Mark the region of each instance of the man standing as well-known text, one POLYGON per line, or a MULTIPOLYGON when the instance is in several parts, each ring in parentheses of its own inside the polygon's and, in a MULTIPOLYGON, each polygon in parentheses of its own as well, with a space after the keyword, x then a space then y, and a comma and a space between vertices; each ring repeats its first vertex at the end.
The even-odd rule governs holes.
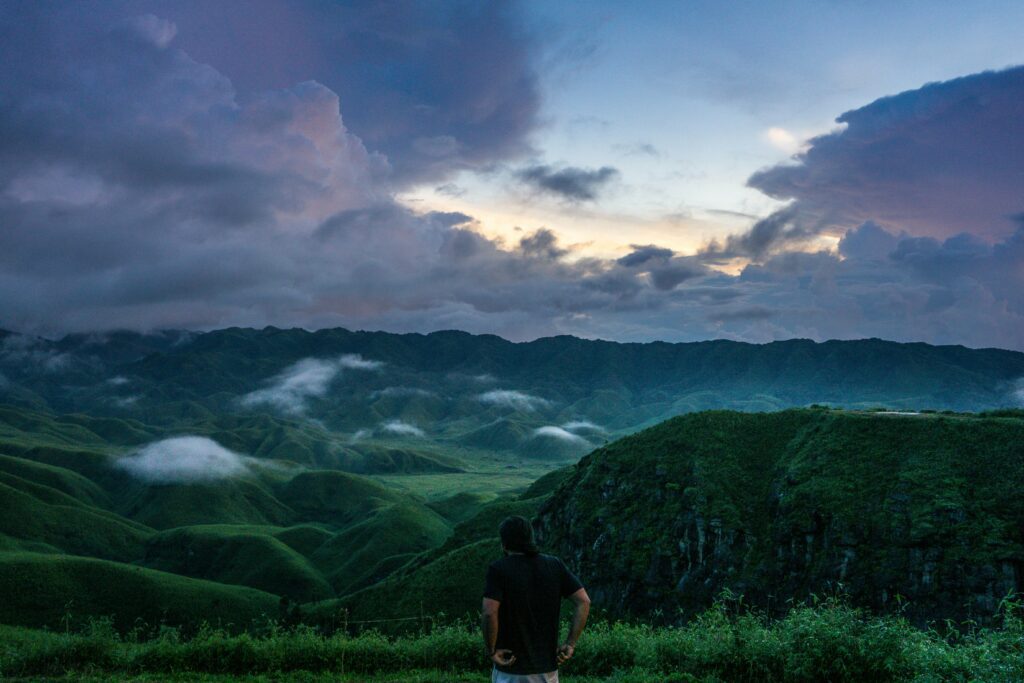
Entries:
POLYGON ((559 558, 538 553, 530 521, 522 517, 513 515, 501 523, 499 531, 505 556, 488 567, 484 592, 482 623, 486 650, 493 663, 492 683, 558 683, 557 667, 571 658, 588 616, 590 600, 578 578, 572 574, 559 558), (560 608, 563 597, 574 602, 575 609, 568 636, 562 645, 558 645, 560 608))

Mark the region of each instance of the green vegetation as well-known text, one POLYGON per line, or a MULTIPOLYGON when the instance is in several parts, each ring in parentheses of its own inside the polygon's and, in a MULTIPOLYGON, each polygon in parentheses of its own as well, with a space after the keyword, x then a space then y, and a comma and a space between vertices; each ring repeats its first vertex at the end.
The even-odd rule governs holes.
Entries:
POLYGON ((92 615, 111 616, 117 629, 128 630, 140 620, 150 624, 193 624, 212 619, 226 627, 230 624, 236 630, 248 628, 254 621, 278 614, 278 598, 262 591, 194 579, 115 562, 63 555, 0 552, 0 592, 4 597, 0 604, 0 623, 53 628, 63 624, 84 622, 92 615))
POLYGON ((618 344, 561 337, 521 344, 451 331, 425 335, 235 328, 196 335, 111 335, 105 339, 32 340, 40 351, 67 354, 62 370, 0 360, 0 582, 0 622, 64 632, 9 629, 0 634, 0 676, 81 676, 276 675, 293 667, 332 677, 342 669, 354 680, 411 680, 410 667, 423 670, 422 681, 478 679, 477 636, 449 623, 477 612, 484 567, 501 553, 495 533, 501 518, 514 513, 537 519, 544 547, 562 556, 582 575, 602 614, 673 626, 603 625, 594 630, 564 680, 773 680, 910 679, 1016 677, 1020 623, 946 639, 906 624, 995 622, 1001 597, 1019 588, 1024 562, 1024 411, 1014 406, 1013 384, 1024 375, 1024 353, 883 342, 618 344), (150 442, 186 435, 206 437, 241 456, 241 473, 214 480, 139 480, 115 462, 150 442), (297 394, 294 406, 256 405, 244 400, 304 359, 332 362, 347 353, 378 363, 371 368, 345 367, 323 393, 297 394), (881 617, 867 617, 841 605, 790 610, 814 594, 842 594, 881 617), (725 588, 777 621, 709 607, 725 588), (74 636, 74 627, 105 616, 122 640, 101 628, 74 636), (327 635, 346 624, 351 632, 374 628, 401 639, 392 643, 379 634, 327 635), (289 628, 268 631, 266 618, 280 618, 289 628), (204 620, 224 628, 199 630, 204 620))
POLYGON ((989 620, 995 613, 999 598, 1020 588, 1018 568, 1024 563, 1024 421, 1015 417, 981 417, 966 415, 861 413, 820 409, 754 414, 715 411, 682 416, 597 450, 581 460, 572 476, 539 511, 545 544, 569 559, 613 612, 643 615, 658 611, 691 615, 706 609, 718 591, 728 589, 767 609, 782 609, 787 601, 843 589, 859 604, 884 613, 909 600, 908 616, 919 623, 947 618, 989 620))
MULTIPOLYGON (((899 617, 871 617, 835 601, 791 610, 782 620, 770 621, 725 600, 683 627, 655 628, 644 625, 597 623, 587 629, 574 657, 560 672, 567 681, 579 683, 601 680, 634 683, 701 681, 935 681, 946 680, 1009 681, 1024 678, 1024 628, 1011 603, 1005 605, 1000 629, 975 629, 952 638, 916 629, 899 617)), ((187 639, 176 629, 163 628, 152 638, 122 637, 101 621, 78 633, 59 633, 0 627, 0 677, 33 677, 90 674, 100 681, 138 675, 140 680, 171 680, 191 674, 235 676, 281 676, 283 680, 324 680, 320 676, 338 676, 332 680, 441 682, 482 680, 487 670, 475 624, 441 626, 416 634, 389 639, 372 630, 353 636, 340 632, 329 636, 307 627, 284 629, 271 625, 257 633, 237 635, 206 627, 187 639)))

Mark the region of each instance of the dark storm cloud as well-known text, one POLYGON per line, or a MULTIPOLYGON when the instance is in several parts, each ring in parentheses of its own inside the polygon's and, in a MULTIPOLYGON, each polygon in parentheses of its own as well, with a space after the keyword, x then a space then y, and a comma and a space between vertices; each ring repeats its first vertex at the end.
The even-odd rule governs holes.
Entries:
POLYGON ((871 220, 899 226, 914 234, 943 238, 964 231, 991 237, 1006 236, 1012 229, 1010 218, 1024 207, 1024 67, 988 72, 937 83, 882 99, 837 117, 842 129, 810 140, 810 148, 796 157, 796 161, 754 173, 748 185, 778 199, 792 199, 808 222, 822 221, 840 230, 871 220))
MULTIPOLYGON (((989 239, 880 220, 847 230, 835 253, 801 253, 821 230, 831 230, 851 206, 881 207, 858 198, 853 185, 841 186, 834 212, 813 181, 793 205, 697 255, 682 255, 658 244, 635 245, 621 259, 586 258, 547 228, 524 234, 515 244, 487 237, 472 216, 457 212, 415 212, 395 201, 395 189, 413 178, 441 178, 452 170, 517 154, 533 121, 537 99, 514 12, 498 2, 470 6, 409 4, 404 15, 393 5, 299 5, 258 1, 252 4, 212 3, 207 24, 197 24, 201 4, 175 4, 175 17, 144 15, 145 3, 1 4, 0 23, 0 327, 50 333, 118 328, 206 328, 230 325, 343 326, 404 331, 457 328, 524 339, 561 332, 626 340, 732 338, 760 341, 791 337, 881 337, 1021 348, 1024 338, 1024 231, 989 239), (331 63, 340 86, 303 68, 324 63, 325 54, 354 61, 365 73, 331 63), (741 257, 752 262, 737 275, 714 271, 708 262, 741 257), (318 41, 327 34, 345 37, 326 51, 318 41), (211 21, 233 7, 233 21, 211 21), (421 75, 442 73, 443 87, 421 75), (310 30, 307 14, 326 24, 310 30), (249 63, 269 73, 244 72, 249 63), (308 44, 294 38, 312 30, 308 44)), ((534 167, 535 187, 573 201, 593 200, 613 180, 615 170, 534 167)), ((963 106, 1011 129, 1006 95, 988 81, 1005 75, 980 75, 987 94, 963 106)), ((938 106, 957 88, 941 83, 919 106, 924 130, 940 119, 963 123, 969 118, 938 106)), ((880 142, 896 140, 889 124, 918 133, 903 105, 877 126, 880 142)), ((1005 148, 970 156, 963 173, 992 174, 971 164, 984 157, 1012 172, 1005 148)), ((893 184, 903 204, 953 201, 930 192, 917 198, 897 179, 893 184)), ((976 143, 1013 149, 1020 142, 980 131, 976 143)), ((825 163, 809 153, 803 164, 817 170, 825 163)), ((847 145, 840 134, 819 149, 847 145)), ((971 192, 978 182, 959 178, 971 192)), ((850 152, 853 169, 864 159, 850 152)))
POLYGON ((597 199, 600 192, 607 184, 619 175, 618 169, 607 166, 596 169, 586 169, 569 166, 557 169, 547 165, 535 165, 520 170, 515 174, 519 180, 536 189, 570 201, 592 201, 597 199))
POLYGON ((762 320, 774 317, 777 311, 761 306, 752 306, 750 307, 719 311, 714 311, 708 315, 709 319, 716 321, 737 321, 762 320))
MULTIPOLYGON (((571 319, 616 306, 654 310, 663 304, 657 290, 678 277, 678 264, 663 263, 664 276, 598 259, 569 260, 570 252, 549 229, 532 232, 510 247, 479 234, 472 216, 457 212, 414 213, 393 200, 392 163, 346 126, 337 93, 315 81, 240 96, 230 78, 179 48, 175 23, 153 16, 117 20, 107 26, 71 26, 35 15, 24 17, 33 26, 16 47, 0 46, 10 57, 32 53, 21 69, 5 71, 5 105, 0 115, 0 240, 0 317, 6 326, 37 331, 276 324, 318 326, 337 325, 407 329, 442 326, 526 336, 548 332, 554 319, 571 319)), ((443 145, 420 145, 424 153, 437 154, 443 145)))
POLYGON ((803 217, 795 205, 780 210, 756 222, 751 229, 743 233, 728 236, 724 242, 713 241, 700 251, 701 258, 709 262, 720 262, 736 258, 745 258, 758 261, 773 253, 804 244, 819 233, 822 225, 808 226, 803 223, 803 217))
POLYGON ((653 259, 664 260, 671 258, 674 253, 672 250, 652 245, 631 245, 633 251, 629 254, 616 260, 618 264, 627 267, 632 267, 641 265, 653 259))
POLYGON ((553 232, 545 228, 541 228, 531 235, 521 238, 519 244, 519 250, 525 255, 529 257, 549 259, 556 260, 566 255, 568 251, 558 245, 558 239, 553 232))
MULTIPOLYGON (((116 0, 104 3, 9 3, 0 9, 10 71, 43 70, 51 82, 60 81, 67 64, 89 48, 75 36, 135 22, 132 31, 147 30, 147 41, 166 44, 172 42, 201 63, 209 64, 246 99, 251 95, 288 88, 299 82, 315 80, 343 97, 348 127, 368 145, 388 158, 394 183, 441 179, 460 169, 472 168, 530 151, 526 137, 535 128, 540 99, 533 60, 533 40, 523 24, 519 3, 369 1, 342 3, 290 3, 273 0, 180 0, 172 4, 155 0, 116 0), (155 14, 148 25, 138 27, 140 15, 155 14)), ((120 76, 132 80, 133 67, 147 68, 122 51, 127 67, 120 76)))
POLYGON ((616 260, 615 264, 625 269, 634 269, 646 273, 654 287, 660 291, 671 291, 685 281, 707 274, 708 270, 693 257, 677 256, 674 251, 654 245, 632 245, 633 251, 629 254, 616 260))

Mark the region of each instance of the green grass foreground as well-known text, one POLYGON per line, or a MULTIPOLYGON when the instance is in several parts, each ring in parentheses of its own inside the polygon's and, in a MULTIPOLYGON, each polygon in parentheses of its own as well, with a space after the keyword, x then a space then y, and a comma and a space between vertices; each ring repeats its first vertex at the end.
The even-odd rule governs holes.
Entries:
MULTIPOLYGON (((1024 681, 1024 625, 1012 605, 1004 609, 1003 626, 997 629, 973 629, 944 636, 935 631, 921 631, 899 617, 874 617, 835 601, 811 607, 796 607, 782 620, 769 621, 752 614, 735 614, 722 602, 683 627, 659 628, 643 625, 597 623, 587 630, 574 659, 561 670, 565 681, 580 683, 603 680, 631 683, 686 681, 1024 681)), ((60 633, 0 626, 0 677, 37 680, 72 676, 76 680, 219 680, 352 681, 419 681, 426 683, 487 680, 478 632, 466 624, 438 627, 429 633, 390 639, 378 633, 324 635, 309 627, 284 630, 272 625, 259 633, 235 635, 207 627, 186 640, 177 629, 163 628, 154 638, 121 637, 102 620, 81 633, 60 633)))

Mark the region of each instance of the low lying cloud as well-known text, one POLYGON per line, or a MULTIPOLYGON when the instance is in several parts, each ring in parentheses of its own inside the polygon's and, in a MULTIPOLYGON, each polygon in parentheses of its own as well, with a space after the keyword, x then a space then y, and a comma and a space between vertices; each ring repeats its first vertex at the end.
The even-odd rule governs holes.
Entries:
POLYGON ((190 483, 207 482, 243 476, 251 473, 255 459, 228 450, 209 438, 197 436, 179 436, 151 443, 131 455, 120 458, 115 462, 115 466, 126 471, 138 479, 148 483, 190 483))
POLYGON ((436 392, 416 387, 396 386, 392 386, 379 390, 375 391, 371 393, 371 398, 388 397, 432 397, 437 395, 436 392))
POLYGON ((46 341, 29 335, 12 334, 3 338, 0 342, 0 362, 6 364, 28 366, 32 369, 48 373, 58 373, 70 369, 75 359, 70 353, 60 352, 50 347, 46 341))
POLYGON ((602 433, 607 431, 601 426, 586 420, 575 420, 564 423, 561 427, 570 432, 600 432, 602 433))
POLYGON ((425 436, 425 431, 416 426, 401 420, 388 420, 381 425, 381 431, 391 434, 402 436, 408 436, 421 437, 425 436))
POLYGON ((582 437, 558 426, 548 425, 535 429, 533 433, 534 437, 546 437, 553 438, 568 443, 579 445, 589 445, 588 441, 582 437))
POLYGON ((477 395, 478 400, 484 403, 501 407, 531 411, 548 406, 551 402, 545 399, 515 390, 493 390, 477 395))
POLYGON ((349 439, 349 443, 355 443, 363 440, 372 436, 372 430, 366 429, 359 429, 351 435, 349 439))
POLYGON ((1011 396, 1015 400, 1017 405, 1024 408, 1024 378, 1021 378, 1016 381, 1014 390, 1012 391, 1011 396))
POLYGON ((569 201, 578 202, 596 200, 603 189, 614 179, 619 176, 619 172, 615 167, 606 166, 596 169, 586 169, 569 166, 556 169, 547 165, 535 165, 520 170, 515 174, 518 180, 538 190, 569 201))
POLYGON ((303 359, 290 366, 269 381, 268 386, 245 395, 241 399, 242 404, 249 407, 268 406, 286 413, 298 415, 306 412, 308 399, 321 397, 326 395, 331 383, 346 369, 373 371, 382 367, 384 363, 365 359, 356 354, 348 354, 332 360, 309 358, 303 359))

